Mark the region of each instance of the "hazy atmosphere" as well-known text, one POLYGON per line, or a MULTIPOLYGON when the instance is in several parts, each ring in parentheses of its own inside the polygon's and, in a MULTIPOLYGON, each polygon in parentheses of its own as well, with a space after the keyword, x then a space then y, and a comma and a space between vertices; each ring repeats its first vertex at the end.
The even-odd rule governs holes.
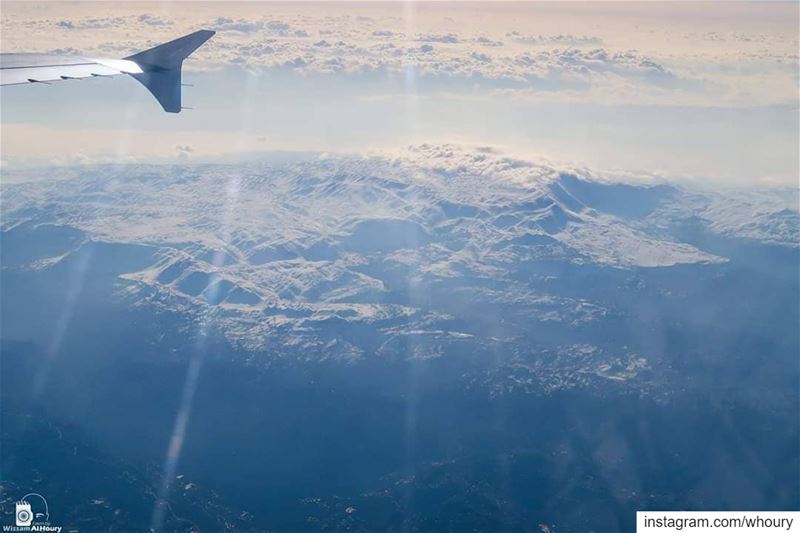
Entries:
POLYGON ((73 532, 440 532, 603 533, 636 531, 636 511, 791 511, 800 509, 800 274, 798 2, 12 2, 2 1, 0 46, 5 54, 49 54, 94 69, 101 57, 152 70, 26 78, 0 91, 0 522, 20 525, 20 504, 34 522, 73 532), (174 114, 132 75, 180 72, 130 56, 198 30, 217 32, 185 60, 174 114))
POLYGON ((2 2, 2 51, 51 52, 118 58, 200 28, 218 30, 212 46, 203 47, 186 63, 186 105, 195 108, 178 119, 154 111, 150 96, 129 79, 93 80, 89 83, 3 91, 3 164, 119 162, 190 156, 194 159, 276 149, 362 152, 394 150, 423 142, 454 142, 490 145, 525 158, 549 158, 558 162, 742 184, 793 184, 797 175, 797 3, 534 3, 518 2, 452 3, 426 2, 298 3, 226 2, 74 3, 2 2))

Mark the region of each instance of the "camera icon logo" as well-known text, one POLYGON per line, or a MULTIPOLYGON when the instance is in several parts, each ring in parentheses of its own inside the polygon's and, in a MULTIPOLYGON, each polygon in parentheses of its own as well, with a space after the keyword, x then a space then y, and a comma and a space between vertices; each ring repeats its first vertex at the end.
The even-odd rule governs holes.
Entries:
MULTIPOLYGON (((60 531, 61 528, 57 526, 49 529, 42 529, 37 526, 50 526, 50 516, 48 503, 42 495, 37 493, 29 493, 15 502, 15 523, 18 528, 26 528, 25 531, 29 530, 50 531, 60 531)), ((3 526, 4 531, 11 526, 3 526)))
POLYGON ((16 502, 16 513, 15 511, 16 526, 21 527, 26 527, 31 526, 33 519, 33 515, 30 503, 24 501, 16 502))

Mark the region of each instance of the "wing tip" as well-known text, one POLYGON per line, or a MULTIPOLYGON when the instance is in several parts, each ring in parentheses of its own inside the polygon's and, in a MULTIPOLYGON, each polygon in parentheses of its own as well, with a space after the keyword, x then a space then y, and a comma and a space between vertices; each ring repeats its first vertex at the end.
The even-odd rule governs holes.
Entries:
POLYGON ((206 29, 202 29, 125 58, 135 63, 142 69, 141 73, 129 74, 144 85, 158 101, 166 112, 173 113, 179 113, 181 109, 181 69, 184 60, 213 36, 217 32, 206 29))

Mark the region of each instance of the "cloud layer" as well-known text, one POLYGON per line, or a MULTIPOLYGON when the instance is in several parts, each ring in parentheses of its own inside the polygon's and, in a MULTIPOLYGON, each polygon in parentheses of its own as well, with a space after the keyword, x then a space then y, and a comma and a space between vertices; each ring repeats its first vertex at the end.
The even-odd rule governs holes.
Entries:
MULTIPOLYGON (((219 68, 234 65, 248 69, 287 69, 305 75, 393 75, 454 81, 497 91, 513 91, 522 97, 582 99, 612 103, 657 103, 687 105, 756 105, 793 101, 796 97, 797 29, 772 21, 775 31, 752 31, 746 13, 732 23, 722 22, 697 31, 674 13, 672 18, 615 16, 611 13, 592 14, 570 13, 575 21, 564 23, 562 11, 538 13, 538 7, 506 12, 485 5, 472 10, 423 7, 402 11, 396 6, 328 7, 314 11, 306 7, 283 6, 267 11, 261 4, 225 9, 224 15, 211 3, 189 11, 151 12, 144 6, 111 9, 107 16, 98 16, 99 8, 88 8, 27 10, 22 6, 6 9, 3 15, 4 49, 33 51, 82 50, 84 54, 121 56, 203 26, 220 32, 211 46, 203 48, 186 68, 219 68), (481 23, 492 16, 491 24, 481 23)), ((797 6, 770 6, 770 10, 792 11, 797 6)))

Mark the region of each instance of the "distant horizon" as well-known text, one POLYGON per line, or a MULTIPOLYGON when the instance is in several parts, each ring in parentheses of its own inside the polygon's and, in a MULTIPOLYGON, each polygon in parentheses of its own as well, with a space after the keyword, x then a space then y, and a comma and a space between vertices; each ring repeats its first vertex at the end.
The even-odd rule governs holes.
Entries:
POLYGON ((529 160, 542 159, 604 171, 612 169, 739 186, 795 185, 799 171, 797 103, 799 2, 585 2, 469 2, 469 9, 442 2, 316 2, 257 2, 217 3, 208 0, 189 10, 171 2, 3 3, 1 51, 56 53, 116 59, 205 27, 218 33, 184 64, 184 105, 193 109, 168 118, 137 83, 127 78, 58 82, 50 86, 2 88, 3 165, 7 172, 32 165, 227 157, 267 149, 343 152, 384 152, 423 142, 485 144, 529 160))

